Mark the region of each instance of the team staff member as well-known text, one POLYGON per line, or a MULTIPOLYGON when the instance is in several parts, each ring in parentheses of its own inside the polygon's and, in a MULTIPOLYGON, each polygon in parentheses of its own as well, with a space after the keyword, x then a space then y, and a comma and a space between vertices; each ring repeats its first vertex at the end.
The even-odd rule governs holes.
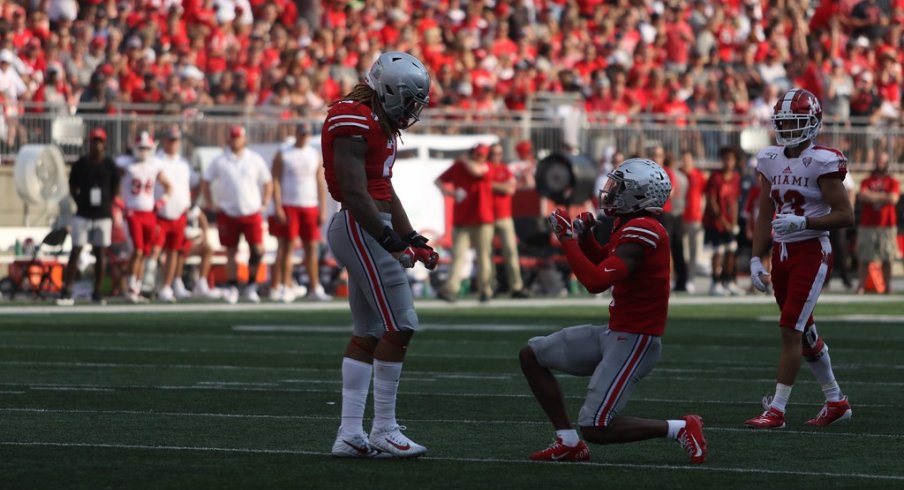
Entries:
POLYGON ((882 275, 886 289, 885 294, 891 294, 892 288, 891 282, 892 262, 897 256, 897 237, 896 208, 900 195, 900 184, 888 171, 888 152, 880 152, 875 167, 871 175, 861 183, 859 198, 861 202, 861 217, 858 230, 858 244, 859 280, 857 294, 865 294, 865 282, 869 265, 872 261, 880 261, 882 265, 882 275))
POLYGON ((739 295, 743 293, 735 283, 735 256, 737 249, 737 229, 740 192, 740 175, 737 169, 737 154, 732 147, 723 147, 719 152, 722 168, 713 172, 708 180, 705 192, 706 196, 706 204, 703 223, 705 243, 712 248, 712 284, 710 290, 711 296, 739 295))
POLYGON ((422 456, 427 450, 404 435, 396 419, 396 398, 405 354, 418 323, 411 290, 403 267, 413 267, 415 258, 432 270, 438 257, 413 228, 391 182, 399 133, 417 121, 421 110, 428 102, 430 78, 424 64, 406 52, 386 52, 379 56, 362 83, 330 107, 321 134, 325 176, 329 192, 343 208, 331 220, 328 231, 328 242, 336 258, 348 271, 349 302, 355 331, 347 346, 342 360, 342 420, 331 453, 338 457, 369 458, 390 456, 406 458, 422 456), (369 438, 363 427, 363 417, 372 376, 374 389, 374 419, 369 438))
POLYGON ((106 156, 106 132, 100 128, 95 128, 89 132, 89 153, 73 163, 69 177, 69 192, 77 206, 77 211, 72 221, 71 232, 72 248, 67 265, 63 289, 57 304, 67 306, 74 304, 71 294, 72 283, 78 271, 77 264, 82 248, 86 244, 90 244, 95 258, 93 301, 101 302, 100 286, 103 278, 106 259, 105 249, 111 245, 112 221, 112 203, 119 185, 119 174, 113 160, 106 156))
POLYGON ((327 301, 333 298, 326 294, 319 280, 320 225, 325 222, 327 210, 324 172, 320 152, 310 144, 311 126, 305 123, 297 125, 295 144, 277 153, 273 163, 274 195, 275 218, 279 225, 285 226, 285 235, 282 253, 278 249, 274 271, 274 284, 282 284, 282 300, 289 302, 294 300, 292 275, 294 250, 300 240, 304 248, 306 269, 310 278, 310 287, 307 298, 318 301, 327 301))
POLYGON ((206 204, 215 206, 219 239, 227 252, 227 271, 230 287, 224 295, 227 302, 234 304, 239 300, 236 258, 240 236, 244 236, 249 246, 250 256, 248 266, 249 279, 244 291, 244 297, 255 304, 260 301, 257 291, 256 279, 263 252, 263 228, 262 213, 267 207, 272 195, 272 178, 266 162, 259 154, 246 148, 246 132, 243 126, 233 126, 229 132, 229 143, 223 154, 212 161, 205 171, 202 179, 201 188, 206 204))
POLYGON ((684 223, 687 255, 687 269, 688 279, 686 287, 689 292, 694 293, 694 280, 697 271, 698 257, 701 247, 702 222, 703 214, 703 195, 706 182, 706 176, 695 164, 695 156, 692 150, 684 150, 681 157, 682 163, 681 170, 687 180, 687 188, 685 208, 682 218, 684 223))
POLYGON ((477 263, 476 288, 482 302, 487 301, 492 297, 492 248, 494 213, 493 209, 492 182, 487 158, 490 150, 486 145, 478 144, 472 150, 467 158, 457 160, 434 182, 444 195, 453 196, 455 203, 453 209, 453 252, 451 274, 439 293, 439 298, 452 302, 456 299, 466 264, 469 249, 472 245, 476 249, 477 263))
POLYGON ((513 218, 513 196, 516 190, 516 179, 506 163, 502 161, 503 149, 501 145, 497 143, 490 146, 489 161, 494 217, 494 231, 500 238, 505 266, 512 298, 527 298, 528 296, 524 289, 517 246, 517 237, 515 230, 513 218))
MULTIPOLYGON (((161 249, 166 255, 166 268, 162 285, 158 293, 158 299, 167 302, 173 302, 178 298, 186 298, 191 295, 182 286, 179 291, 174 292, 174 281, 177 276, 181 276, 181 270, 178 266, 178 257, 181 253, 185 236, 186 222, 186 213, 192 204, 191 188, 198 184, 198 177, 191 169, 188 162, 180 153, 181 131, 174 127, 168 130, 164 137, 163 147, 156 156, 162 172, 172 187, 171 196, 157 211, 158 232, 156 245, 159 254, 161 249)), ((158 186, 157 193, 159 197, 162 193, 162 189, 158 186)))

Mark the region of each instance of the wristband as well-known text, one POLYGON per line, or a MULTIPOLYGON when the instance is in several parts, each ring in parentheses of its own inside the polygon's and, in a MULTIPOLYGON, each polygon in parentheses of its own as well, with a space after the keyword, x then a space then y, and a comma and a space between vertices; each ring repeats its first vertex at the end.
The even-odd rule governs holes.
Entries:
POLYGON ((408 244, 400 238, 400 237, 390 226, 385 226, 383 230, 383 234, 379 241, 380 245, 386 250, 391 253, 400 252, 408 248, 408 244))
POLYGON ((404 236, 403 240, 413 247, 418 248, 428 248, 427 243, 429 240, 425 237, 421 235, 416 231, 412 231, 404 236))

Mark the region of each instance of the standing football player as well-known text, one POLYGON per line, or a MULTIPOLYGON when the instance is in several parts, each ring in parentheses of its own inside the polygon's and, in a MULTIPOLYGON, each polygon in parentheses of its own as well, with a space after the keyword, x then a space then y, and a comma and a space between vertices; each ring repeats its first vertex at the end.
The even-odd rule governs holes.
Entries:
POLYGON ((701 416, 689 415, 673 420, 653 420, 619 415, 637 383, 652 371, 660 358, 661 338, 665 329, 670 289, 670 250, 667 232, 657 219, 671 191, 671 184, 664 170, 652 160, 633 158, 626 161, 610 173, 600 195, 600 206, 606 215, 615 217, 610 241, 604 246, 597 242, 592 231, 594 215, 585 211, 572 223, 566 212, 558 208, 550 217, 550 225, 560 242, 572 270, 580 282, 593 294, 612 288, 609 324, 569 327, 547 336, 532 338, 519 354, 522 370, 535 396, 556 430, 556 438, 552 445, 531 455, 530 460, 551 461, 590 461, 590 451, 572 425, 553 369, 575 376, 590 377, 587 395, 579 414, 580 433, 586 441, 598 444, 622 443, 662 437, 678 441, 695 465, 704 462, 707 452, 701 416))
POLYGON ((745 422, 747 426, 755 428, 785 428, 785 410, 803 355, 826 397, 826 402, 816 417, 807 421, 807 425, 823 426, 851 419, 851 407, 835 379, 827 345, 817 331, 812 314, 823 285, 831 272, 832 258, 829 230, 853 226, 853 214, 848 196, 842 182, 846 173, 846 158, 839 150, 813 144, 821 128, 822 111, 818 100, 810 91, 795 88, 784 93, 774 105, 773 125, 778 146, 770 146, 760 151, 757 157, 761 188, 758 213, 753 236, 753 256, 750 261, 751 280, 757 289, 765 291, 770 281, 769 272, 763 264, 774 231, 771 259, 771 282, 780 311, 781 351, 774 396, 763 398, 764 413, 745 422))
POLYGON ((138 136, 133 156, 119 161, 122 165, 121 191, 126 207, 126 220, 133 246, 133 251, 129 261, 128 298, 132 303, 146 302, 141 295, 141 279, 144 273, 144 259, 150 256, 156 240, 157 226, 157 218, 155 210, 163 207, 170 195, 172 185, 163 173, 162 168, 153 155, 155 144, 149 132, 141 131, 138 136), (164 191, 159 199, 155 199, 155 187, 158 183, 164 191))
POLYGON ((402 52, 387 52, 380 55, 364 78, 352 91, 331 105, 322 130, 323 163, 328 190, 341 207, 328 226, 328 243, 337 260, 348 270, 349 302, 355 331, 345 350, 342 365, 342 420, 332 451, 333 456, 362 458, 385 457, 409 458, 424 455, 426 448, 405 436, 396 420, 396 396, 406 350, 419 324, 405 270, 421 260, 429 270, 435 267, 438 256, 423 237, 414 230, 391 182, 399 132, 417 122, 421 111, 428 103, 430 77, 425 67, 417 58, 402 52), (370 437, 363 430, 363 417, 372 375, 374 386, 374 419, 370 437))

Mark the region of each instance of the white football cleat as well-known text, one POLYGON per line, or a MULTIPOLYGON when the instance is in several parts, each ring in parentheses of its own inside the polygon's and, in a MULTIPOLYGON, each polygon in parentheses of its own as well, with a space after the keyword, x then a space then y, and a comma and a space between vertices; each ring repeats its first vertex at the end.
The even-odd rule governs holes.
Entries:
POLYGON ((229 304, 237 304, 239 297, 239 291, 235 286, 231 286, 224 292, 223 297, 225 301, 229 304))
POLYGON ((332 301, 333 297, 327 294, 323 288, 323 286, 318 284, 317 288, 310 289, 305 297, 308 300, 322 302, 332 301))
POLYGON ((248 301, 255 304, 260 303, 260 298, 258 294, 256 285, 249 285, 244 289, 243 293, 243 297, 248 301))
POLYGON ((412 458, 421 456, 426 453, 427 449, 423 446, 416 443, 405 436, 401 431, 407 428, 396 424, 382 430, 373 429, 369 438, 370 446, 376 449, 389 454, 397 458, 412 458))
POLYGON ((367 434, 365 433, 350 436, 343 434, 340 428, 333 446, 331 452, 334 457, 351 458, 372 458, 376 459, 383 458, 391 458, 392 455, 381 451, 370 446, 367 434))
POLYGON ((270 301, 281 301, 283 295, 284 287, 281 285, 273 286, 271 285, 268 295, 270 301))
POLYGON ((169 287, 170 286, 165 286, 158 291, 157 298, 158 300, 163 302, 170 303, 175 303, 176 299, 173 288, 169 287))
POLYGON ((172 288, 174 295, 176 299, 187 299, 192 297, 192 294, 185 287, 184 283, 180 277, 176 277, 173 282, 172 288))

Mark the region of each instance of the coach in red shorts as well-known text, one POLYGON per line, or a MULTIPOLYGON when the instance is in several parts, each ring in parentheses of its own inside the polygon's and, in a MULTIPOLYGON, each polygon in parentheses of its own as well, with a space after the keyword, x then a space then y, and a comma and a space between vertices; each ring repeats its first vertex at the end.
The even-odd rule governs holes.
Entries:
POLYGON ((263 253, 262 213, 269 203, 272 192, 271 174, 265 161, 260 155, 246 148, 246 133, 242 126, 234 126, 230 129, 228 148, 208 166, 204 173, 201 188, 206 203, 215 207, 220 242, 227 250, 227 266, 230 288, 225 295, 226 302, 236 303, 239 297, 236 264, 239 236, 243 234, 250 248, 249 269, 249 282, 244 291, 244 295, 250 302, 259 302, 255 280, 263 253))

